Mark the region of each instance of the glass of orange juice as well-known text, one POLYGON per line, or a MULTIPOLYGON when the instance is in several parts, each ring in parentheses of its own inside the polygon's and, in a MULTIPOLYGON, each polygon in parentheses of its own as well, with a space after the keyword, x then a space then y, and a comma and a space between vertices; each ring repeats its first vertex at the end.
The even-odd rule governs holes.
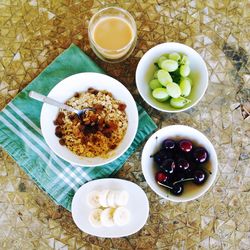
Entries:
POLYGON ((115 7, 107 7, 97 12, 91 19, 89 23, 88 30, 88 34, 91 47, 97 56, 101 59, 108 62, 120 62, 128 58, 134 49, 136 44, 137 36, 137 32, 136 25, 135 21, 132 16, 129 12, 121 8, 115 7))

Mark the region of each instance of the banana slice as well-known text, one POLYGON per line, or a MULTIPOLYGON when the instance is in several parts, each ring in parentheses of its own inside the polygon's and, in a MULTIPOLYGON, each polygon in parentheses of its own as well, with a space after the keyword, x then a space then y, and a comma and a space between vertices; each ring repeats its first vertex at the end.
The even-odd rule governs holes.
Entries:
POLYGON ((102 225, 101 220, 101 213, 104 211, 101 209, 95 209, 91 211, 89 215, 89 218, 88 218, 91 225, 95 227, 100 227, 102 225))
POLYGON ((111 190, 106 189, 101 191, 100 192, 99 201, 101 206, 104 207, 108 207, 108 203, 107 198, 110 191, 111 190))
POLYGON ((123 190, 121 191, 116 191, 115 196, 115 204, 118 206, 124 206, 128 203, 129 195, 127 191, 123 190))
POLYGON ((115 209, 113 208, 107 208, 103 210, 100 217, 101 218, 101 222, 103 226, 110 227, 114 225, 113 214, 115 209))
POLYGON ((119 207, 115 209, 113 216, 114 223, 119 226, 122 226, 128 224, 130 220, 130 213, 128 209, 124 207, 119 207))
POLYGON ((109 207, 116 207, 115 200, 115 191, 112 191, 112 190, 108 193, 107 198, 107 203, 109 207))
POLYGON ((100 192, 95 190, 95 191, 90 192, 87 197, 87 202, 89 205, 90 206, 94 208, 97 208, 101 206, 100 201, 99 203, 100 192))

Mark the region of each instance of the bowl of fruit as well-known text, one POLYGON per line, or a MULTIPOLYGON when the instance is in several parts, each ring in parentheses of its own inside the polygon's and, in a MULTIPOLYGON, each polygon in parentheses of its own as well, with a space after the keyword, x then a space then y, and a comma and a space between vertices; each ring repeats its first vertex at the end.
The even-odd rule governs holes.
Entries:
POLYGON ((154 133, 148 140, 145 145, 142 154, 141 162, 143 174, 148 184, 155 193, 168 200, 176 202, 184 202, 196 199, 206 193, 215 181, 218 169, 217 154, 212 144, 204 134, 194 128, 182 125, 171 125, 163 128, 154 133))
POLYGON ((206 65, 201 56, 193 49, 183 44, 170 42, 159 44, 152 48, 144 54, 139 63, 136 70, 136 84, 139 92, 143 99, 151 106, 158 110, 165 112, 180 112, 189 109, 198 103, 204 95, 208 85, 208 73, 206 65))

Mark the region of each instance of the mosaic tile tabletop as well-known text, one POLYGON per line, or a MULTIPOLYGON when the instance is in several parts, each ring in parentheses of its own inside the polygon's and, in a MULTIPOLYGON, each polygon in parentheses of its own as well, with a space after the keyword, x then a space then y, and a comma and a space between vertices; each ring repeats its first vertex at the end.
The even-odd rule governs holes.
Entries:
POLYGON ((208 193, 196 201, 178 204, 163 200, 153 193, 144 180, 140 164, 141 147, 126 163, 117 176, 134 182, 141 186, 148 196, 150 204, 150 215, 146 225, 138 232, 128 237, 113 239, 106 239, 94 237, 81 232, 74 224, 70 213, 52 202, 28 177, 6 153, 0 149, 0 249, 180 249, 250 249, 250 243, 250 77, 249 73, 250 25, 250 2, 246 0, 233 1, 227 0, 222 1, 183 0, 171 1, 159 0, 113 1, 34 0, 28 1, 0 0, 0 110, 58 55, 73 42, 83 50, 111 75, 125 84, 133 94, 137 101, 145 107, 159 127, 175 124, 185 124, 198 129, 206 134, 215 146, 219 161, 219 173, 216 183, 208 193), (197 50, 205 60, 209 73, 209 86, 205 96, 199 104, 190 110, 179 114, 164 114, 149 107, 140 97, 136 89, 134 78, 137 64, 143 54, 151 47, 166 41, 175 41, 187 44, 197 50), (138 28, 138 42, 135 50, 127 61, 114 65, 110 65, 97 59, 90 48, 87 37, 88 20, 98 9, 110 5, 115 5, 127 9, 135 18, 138 28))

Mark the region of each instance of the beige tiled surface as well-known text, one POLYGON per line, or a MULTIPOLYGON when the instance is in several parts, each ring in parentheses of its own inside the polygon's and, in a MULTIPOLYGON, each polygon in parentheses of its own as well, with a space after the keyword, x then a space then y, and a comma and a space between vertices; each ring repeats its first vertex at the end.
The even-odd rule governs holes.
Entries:
POLYGON ((0 249, 158 249, 250 249, 250 125, 249 110, 250 88, 249 63, 248 59, 250 46, 249 14, 250 2, 245 0, 237 1, 190 1, 186 0, 170 1, 161 0, 137 1, 43 1, 35 0, 27 1, 1 0, 0 5, 0 105, 1 109, 24 87, 48 65, 56 56, 73 42, 79 46, 110 74, 124 83, 147 110, 160 127, 178 123, 192 126, 204 132, 213 142, 218 154, 219 164, 219 173, 217 183, 205 196, 193 202, 178 204, 165 201, 156 196, 146 184, 143 178, 140 165, 141 148, 130 158, 119 173, 119 177, 130 180, 140 185, 146 192, 150 202, 150 216, 144 228, 137 233, 126 238, 114 239, 102 239, 80 232, 74 224, 70 213, 57 206, 42 192, 4 151, 0 149, 0 249), (178 114, 162 114, 148 107, 138 95, 134 82, 134 73, 140 57, 151 47, 165 41, 178 41, 191 46, 197 50, 206 61, 210 76, 208 90, 199 105, 189 111, 178 114), (118 5, 130 11, 135 18, 138 26, 138 44, 132 56, 125 62, 112 66, 98 60, 90 49, 87 38, 87 26, 89 18, 100 8, 109 4, 118 5))

